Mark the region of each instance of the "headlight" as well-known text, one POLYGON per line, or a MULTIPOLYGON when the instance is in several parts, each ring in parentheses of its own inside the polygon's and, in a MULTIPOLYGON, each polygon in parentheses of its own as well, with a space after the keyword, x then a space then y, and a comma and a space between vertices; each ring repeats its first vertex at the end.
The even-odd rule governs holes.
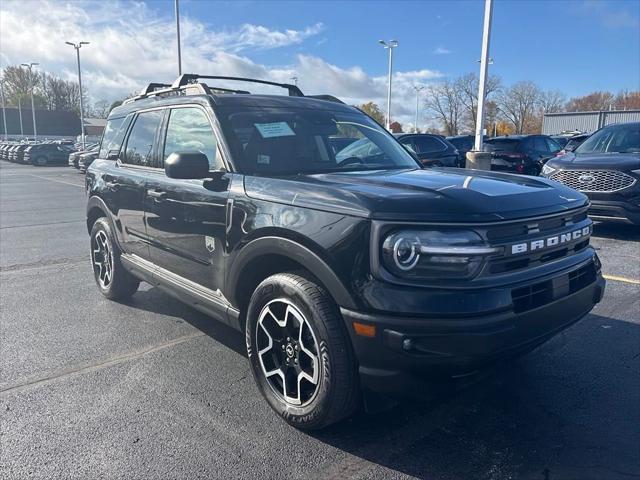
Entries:
POLYGON ((499 248, 487 246, 479 235, 471 231, 460 230, 436 231, 405 230, 393 232, 386 237, 382 245, 382 253, 383 263, 387 270, 396 276, 409 279, 464 279, 474 277, 479 271, 485 258, 490 255, 499 252, 499 248))
POLYGON ((542 169, 542 174, 546 176, 548 176, 553 173, 556 169, 552 167, 547 164, 545 164, 542 169))

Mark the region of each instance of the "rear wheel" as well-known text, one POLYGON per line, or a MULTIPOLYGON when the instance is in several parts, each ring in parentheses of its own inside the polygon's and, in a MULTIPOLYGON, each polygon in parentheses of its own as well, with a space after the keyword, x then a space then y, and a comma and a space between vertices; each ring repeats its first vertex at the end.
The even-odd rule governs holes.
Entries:
POLYGON ((292 426, 303 429, 319 429, 339 421, 353 413, 358 403, 359 389, 356 364, 349 338, 335 303, 326 291, 314 281, 293 273, 284 273, 270 276, 258 286, 252 296, 247 313, 246 339, 248 355, 253 375, 262 394, 273 410, 292 426))
POLYGON ((43 166, 47 164, 47 158, 44 156, 40 156, 35 159, 34 164, 39 166, 43 166))
POLYGON ((108 220, 103 217, 96 220, 91 231, 91 257, 95 281, 102 294, 109 299, 118 300, 129 298, 137 291, 140 282, 123 268, 120 258, 121 252, 116 243, 108 220))

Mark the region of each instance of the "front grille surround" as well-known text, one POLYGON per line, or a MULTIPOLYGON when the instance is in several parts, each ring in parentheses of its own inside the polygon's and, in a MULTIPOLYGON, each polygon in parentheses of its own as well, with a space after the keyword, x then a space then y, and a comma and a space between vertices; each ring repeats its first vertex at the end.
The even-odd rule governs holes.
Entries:
POLYGON ((576 190, 586 193, 613 193, 633 186, 637 180, 632 176, 624 172, 615 170, 560 170, 548 176, 550 179, 556 181, 576 190), (581 181, 580 178, 589 177, 593 178, 592 182, 581 181))

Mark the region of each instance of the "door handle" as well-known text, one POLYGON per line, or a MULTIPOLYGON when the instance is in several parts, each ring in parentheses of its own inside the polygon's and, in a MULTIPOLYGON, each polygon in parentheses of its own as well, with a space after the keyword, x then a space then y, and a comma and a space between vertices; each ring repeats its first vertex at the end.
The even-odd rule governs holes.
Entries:
POLYGON ((106 184, 105 185, 108 190, 114 191, 119 189, 119 184, 115 182, 108 181, 104 183, 106 184))
POLYGON ((156 201, 162 201, 166 199, 167 197, 167 193, 162 191, 156 190, 147 190, 147 195, 156 201))

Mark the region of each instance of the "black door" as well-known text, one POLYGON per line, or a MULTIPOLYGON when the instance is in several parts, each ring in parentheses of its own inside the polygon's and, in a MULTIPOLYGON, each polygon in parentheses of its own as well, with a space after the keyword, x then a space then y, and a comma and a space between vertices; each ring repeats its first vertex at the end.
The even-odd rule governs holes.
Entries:
MULTIPOLYGON (((149 256, 148 240, 144 220, 144 201, 146 190, 146 182, 157 154, 156 148, 159 129, 164 113, 161 109, 139 113, 134 119, 118 162, 104 176, 106 190, 113 193, 108 196, 112 206, 112 211, 116 211, 116 234, 123 249, 126 253, 134 254, 147 260, 149 256)), ((128 123, 123 119, 123 124, 128 123)), ((122 129, 127 125, 121 125, 122 129)), ((114 119, 109 122, 118 120, 114 119)))
MULTIPOLYGON (((163 170, 159 169, 148 178, 145 204, 147 231, 150 241, 151 260, 161 268, 212 290, 220 289, 224 277, 223 260, 226 230, 226 206, 228 195, 228 183, 224 180, 219 182, 173 179, 166 177, 163 170)), ((221 170, 223 166, 208 113, 202 107, 190 106, 169 109, 163 150, 158 167, 163 167, 164 159, 174 152, 199 151, 207 155, 211 170, 221 170)))

